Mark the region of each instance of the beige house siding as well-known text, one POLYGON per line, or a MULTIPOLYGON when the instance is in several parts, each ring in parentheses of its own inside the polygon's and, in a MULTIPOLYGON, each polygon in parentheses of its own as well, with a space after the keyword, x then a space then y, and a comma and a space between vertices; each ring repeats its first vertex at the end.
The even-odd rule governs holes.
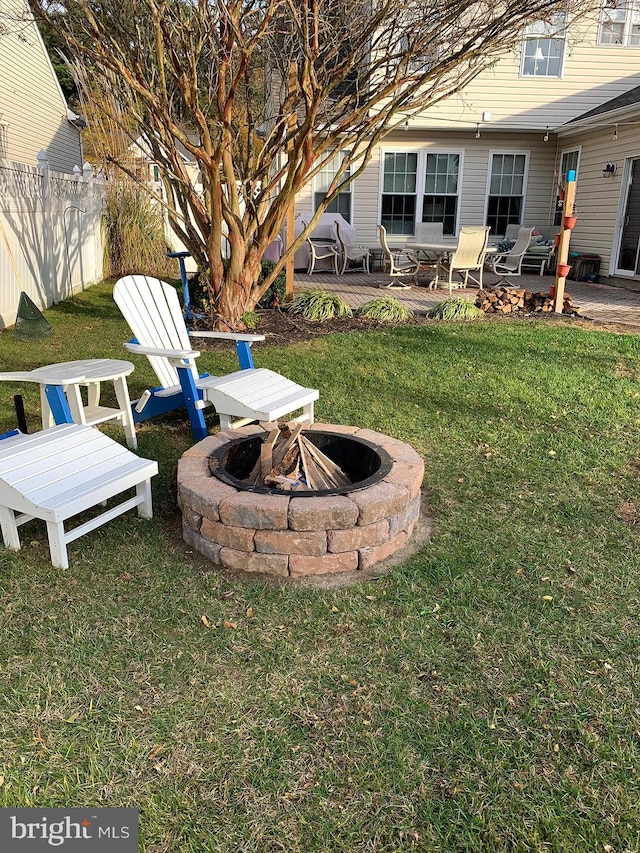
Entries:
POLYGON ((481 122, 483 112, 492 112, 490 127, 510 129, 555 128, 640 84, 640 46, 597 45, 598 21, 593 17, 569 29, 562 76, 558 78, 520 77, 521 55, 520 47, 505 55, 491 68, 479 75, 460 92, 409 122, 414 127, 475 127, 475 122, 481 122))
POLYGON ((580 147, 581 153, 577 181, 576 204, 577 223, 571 235, 571 250, 598 254, 601 258, 601 277, 606 277, 613 274, 612 256, 616 243, 616 227, 622 217, 620 201, 627 158, 640 158, 640 141, 636 123, 626 125, 621 122, 616 129, 618 139, 614 139, 614 119, 604 114, 597 123, 607 125, 583 129, 580 133, 563 136, 560 141, 560 148, 565 149, 580 147), (616 174, 607 177, 603 177, 603 169, 608 161, 616 163, 616 174))
MULTIPOLYGON (((459 216, 459 226, 484 224, 486 216, 488 170, 492 153, 505 152, 523 153, 527 156, 528 168, 523 222, 545 226, 549 223, 555 201, 556 182, 553 176, 556 148, 554 141, 544 143, 542 134, 484 133, 477 140, 474 133, 430 133, 428 140, 424 134, 410 131, 389 135, 380 146, 362 176, 355 182, 353 223, 356 228, 358 241, 374 246, 377 241, 376 225, 380 222, 380 215, 383 153, 387 152, 430 151, 459 153, 461 157, 459 216)), ((301 197, 295 211, 301 213, 306 204, 301 197)), ((419 221, 421 212, 421 198, 417 199, 417 217, 419 221)), ((393 235, 393 242, 398 243, 406 239, 399 235, 393 235)), ((310 196, 306 207, 310 210, 310 196)))
POLYGON ((70 173, 75 165, 83 166, 80 132, 67 121, 67 106, 34 21, 27 17, 26 6, 21 0, 0 0, 0 11, 8 30, 0 36, 0 157, 30 165, 36 165, 38 150, 47 150, 50 168, 56 171, 70 173))

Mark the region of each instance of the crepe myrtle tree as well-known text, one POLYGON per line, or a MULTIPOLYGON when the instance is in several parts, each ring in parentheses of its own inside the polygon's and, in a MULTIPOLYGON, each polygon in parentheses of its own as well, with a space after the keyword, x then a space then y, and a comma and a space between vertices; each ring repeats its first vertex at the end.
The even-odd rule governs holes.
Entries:
MULTIPOLYGON (((46 19, 64 37, 70 60, 82 68, 89 92, 133 140, 143 138, 161 171, 165 192, 157 200, 166 207, 170 223, 205 275, 212 308, 211 324, 218 329, 242 329, 242 314, 252 309, 337 195, 362 173, 376 145, 390 130, 460 89, 521 39, 526 24, 585 13, 585 0, 449 0, 229 0, 39 0, 32 0, 35 15, 46 19), (261 280, 261 257, 280 232, 296 195, 332 158, 337 158, 334 178, 313 217, 270 274, 261 280), (183 154, 185 149, 198 164, 201 182, 190 181, 183 154)), ((113 151, 109 159, 136 178, 121 151, 113 151)))

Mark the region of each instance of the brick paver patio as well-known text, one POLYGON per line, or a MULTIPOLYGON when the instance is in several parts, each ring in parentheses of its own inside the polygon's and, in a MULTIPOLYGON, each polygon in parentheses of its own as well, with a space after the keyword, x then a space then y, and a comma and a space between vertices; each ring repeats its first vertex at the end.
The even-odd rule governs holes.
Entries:
MULTIPOLYGON (((430 290, 426 285, 413 286, 408 290, 388 290, 381 287, 390 281, 388 274, 379 272, 370 274, 354 273, 339 276, 320 271, 310 276, 302 273, 295 273, 295 290, 317 287, 339 294, 352 308, 356 308, 369 300, 390 293, 417 312, 426 312, 433 305, 447 297, 447 289, 430 290)), ((610 285, 570 281, 566 283, 566 293, 572 297, 575 305, 581 309, 582 316, 599 322, 624 324, 640 330, 640 292, 610 285)), ((525 275, 512 279, 515 285, 531 291, 547 292, 556 279, 552 276, 525 275)), ((489 286, 500 280, 494 274, 484 272, 484 284, 489 286)), ((453 293, 474 298, 477 288, 457 290, 453 293)))

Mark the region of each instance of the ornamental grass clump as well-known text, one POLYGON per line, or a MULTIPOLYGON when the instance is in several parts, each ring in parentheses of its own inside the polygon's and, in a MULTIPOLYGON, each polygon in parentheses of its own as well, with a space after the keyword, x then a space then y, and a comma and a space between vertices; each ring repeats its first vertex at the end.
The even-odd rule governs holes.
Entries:
POLYGON ((342 297, 317 288, 302 291, 294 297, 290 305, 290 313, 299 316, 308 321, 315 322, 332 319, 336 317, 349 317, 353 316, 352 310, 342 297))
POLYGON ((427 315, 430 319, 454 321, 459 320, 467 321, 477 319, 484 316, 484 312, 472 302, 463 297, 455 296, 457 297, 450 297, 438 303, 431 308, 427 315))
POLYGON ((361 306, 356 313, 358 317, 376 321, 383 323, 390 323, 401 322, 410 319, 414 314, 413 310, 393 296, 386 296, 373 299, 361 306))

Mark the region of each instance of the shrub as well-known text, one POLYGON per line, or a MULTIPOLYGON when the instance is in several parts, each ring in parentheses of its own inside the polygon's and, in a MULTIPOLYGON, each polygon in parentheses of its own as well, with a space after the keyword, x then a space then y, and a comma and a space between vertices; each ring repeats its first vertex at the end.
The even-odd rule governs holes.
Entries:
MULTIPOLYGON (((274 281, 258 303, 258 307, 265 308, 271 308, 284 303, 286 291, 286 273, 284 268, 278 275, 274 281)), ((262 260, 262 271, 260 281, 262 281, 271 273, 275 266, 275 262, 270 260, 262 260)))
POLYGON ((246 328, 250 330, 254 330, 258 327, 259 323, 259 315, 253 311, 245 312, 241 315, 241 321, 245 324, 246 328))
POLYGON ((361 306, 357 311, 357 316, 384 323, 402 322, 412 317, 414 313, 412 309, 394 297, 390 296, 386 296, 373 299, 361 306))
POLYGON ((351 317, 353 313, 348 304, 338 295, 319 289, 307 289, 295 296, 290 305, 290 312, 308 321, 319 321, 332 319, 336 317, 351 317))
POLYGON ((477 319, 484 316, 484 312, 473 303, 464 297, 451 297, 438 303, 431 308, 427 315, 429 318, 437 320, 470 320, 477 319))
POLYGON ((162 210, 153 207, 146 192, 128 181, 110 181, 107 185, 103 218, 103 226, 105 237, 105 275, 116 278, 131 273, 145 273, 162 277, 177 277, 176 261, 166 258, 167 249, 162 210))

